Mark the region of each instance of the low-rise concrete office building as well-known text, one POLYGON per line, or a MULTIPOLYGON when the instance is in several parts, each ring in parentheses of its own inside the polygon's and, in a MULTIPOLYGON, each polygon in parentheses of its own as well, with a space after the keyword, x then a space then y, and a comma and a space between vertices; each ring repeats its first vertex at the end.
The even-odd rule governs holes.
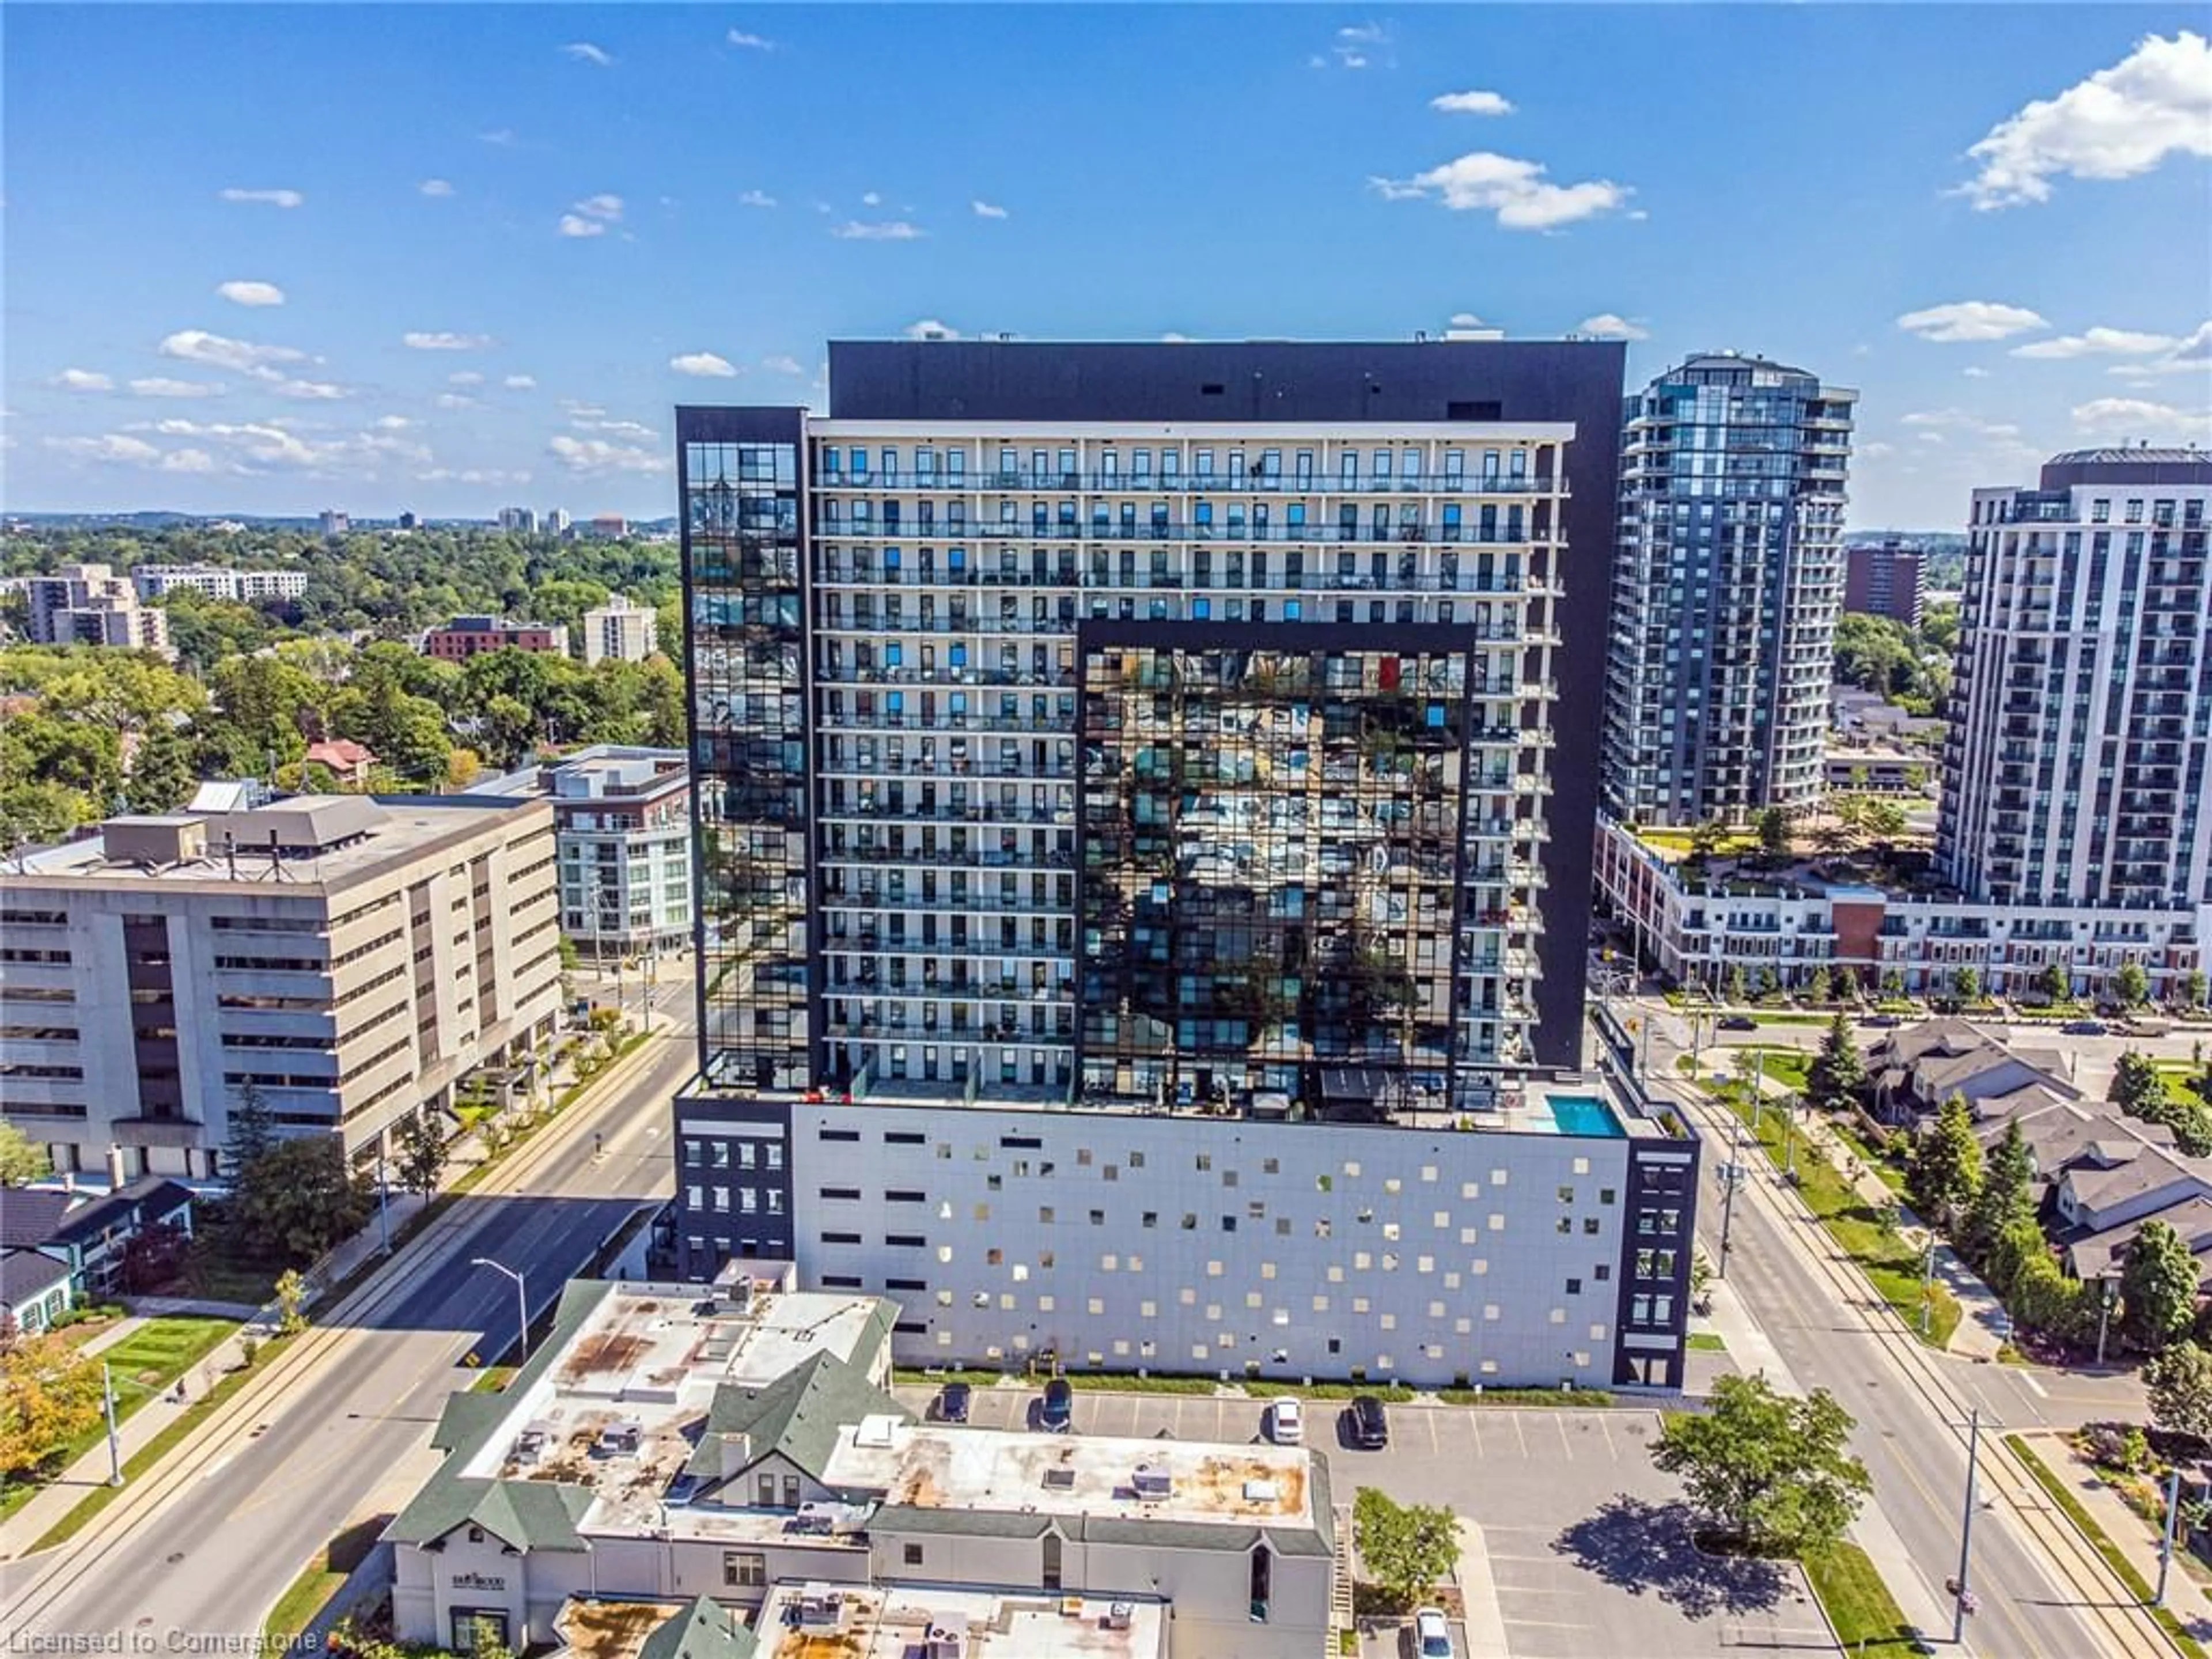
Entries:
POLYGON ((285 1133, 335 1132, 356 1153, 422 1107, 443 1105, 458 1079, 483 1064, 504 1062, 552 1030, 560 997, 552 811, 544 803, 475 797, 296 796, 241 812, 114 817, 87 839, 21 855, 0 874, 0 1110, 68 1171, 106 1170, 118 1147, 124 1179, 149 1174, 219 1179, 232 1109, 250 1086, 285 1133))

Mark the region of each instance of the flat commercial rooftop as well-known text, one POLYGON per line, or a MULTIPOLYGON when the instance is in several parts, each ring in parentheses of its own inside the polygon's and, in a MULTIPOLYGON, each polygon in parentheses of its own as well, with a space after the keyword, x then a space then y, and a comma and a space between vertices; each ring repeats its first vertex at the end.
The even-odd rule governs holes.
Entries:
POLYGON ((904 1659, 928 1650, 930 1634, 958 1640, 962 1659, 1165 1659, 1168 1628, 1164 1605, 1146 1601, 1113 1601, 1096 1598, 1006 1595, 930 1586, 883 1589, 778 1583, 764 1604, 755 1628, 760 1659, 904 1659))

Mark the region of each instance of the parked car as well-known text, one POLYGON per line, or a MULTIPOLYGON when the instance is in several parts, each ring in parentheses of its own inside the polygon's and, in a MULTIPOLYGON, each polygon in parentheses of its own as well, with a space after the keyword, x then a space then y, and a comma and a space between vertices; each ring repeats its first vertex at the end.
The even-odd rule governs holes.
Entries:
POLYGON ((1447 1618, 1441 1609, 1431 1607, 1416 1609, 1414 1616, 1415 1650, 1419 1659, 1454 1659, 1454 1649, 1450 1639, 1447 1618))
POLYGON ((2066 1022, 2061 1028, 2063 1034, 2082 1036, 2103 1036, 2107 1034, 2109 1028, 2103 1021, 2093 1018, 2080 1018, 2066 1022))
POLYGON ((1376 1395, 1363 1395, 1353 1398, 1348 1409, 1349 1426, 1352 1443, 1362 1449, 1382 1449, 1389 1445, 1389 1429, 1386 1412, 1382 1402, 1376 1395))
POLYGON ((1723 1017, 1718 1023, 1719 1030, 1733 1031, 1748 1031, 1758 1030, 1758 1021, 1750 1016, 1738 1014, 1723 1017))
POLYGON ((969 1421, 972 1396, 972 1387, 969 1382, 955 1381, 945 1383, 940 1389, 936 1404, 935 1415, 940 1422, 963 1424, 969 1421))
POLYGON ((1053 1432, 1069 1432, 1073 1428, 1073 1392, 1072 1383, 1065 1377, 1056 1377, 1048 1382, 1041 1401, 1039 1419, 1042 1428, 1053 1432))
POLYGON ((1898 1027, 1901 1024, 1900 1018, 1894 1014, 1879 1013, 1863 1018, 1861 1022, 1862 1025, 1868 1028, 1887 1029, 1898 1027))
POLYGON ((1268 1407, 1268 1427, 1270 1438, 1278 1445, 1297 1445, 1303 1442, 1303 1417, 1301 1402, 1295 1397, 1284 1396, 1274 1399, 1268 1407))

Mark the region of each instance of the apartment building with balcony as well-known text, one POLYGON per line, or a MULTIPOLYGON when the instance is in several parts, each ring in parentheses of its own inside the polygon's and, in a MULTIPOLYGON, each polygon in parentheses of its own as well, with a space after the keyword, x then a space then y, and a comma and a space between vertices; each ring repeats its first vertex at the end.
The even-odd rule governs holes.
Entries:
POLYGON ((1843 608, 1847 611, 1883 616, 1915 629, 1920 623, 1925 592, 1925 554, 1920 546, 1891 536, 1876 544, 1856 544, 1845 549, 1846 568, 1843 608))
POLYGON ((478 653, 509 648, 565 655, 568 650, 568 635, 566 625, 519 623, 488 616, 462 616, 427 631, 422 642, 422 655, 442 660, 464 662, 478 653))
POLYGON ((1622 453, 1620 512, 1605 684, 1604 797, 1613 817, 1653 825, 1686 825, 1716 817, 1737 823, 1767 807, 1804 808, 1820 797, 1835 623, 1843 593, 1842 534, 1855 392, 1769 360, 1724 352, 1692 356, 1627 399, 1622 453))
POLYGON ((149 650, 167 658, 175 654, 168 641, 166 617, 160 610, 143 606, 129 579, 117 577, 105 563, 66 564, 52 573, 30 576, 25 584, 29 615, 29 637, 33 643, 52 645, 94 645, 149 650))
POLYGON ((1550 1085, 1579 1066, 1593 769, 1559 763, 1596 742, 1622 348, 1601 343, 1056 346, 933 341, 832 343, 830 410, 679 409, 678 421, 701 870, 702 1076, 676 1106, 686 1152, 677 1231, 687 1273, 749 1253, 793 1256, 808 1276, 902 1290, 927 1304, 903 1350, 934 1360, 1054 1351, 1111 1364, 1413 1375, 1617 1381, 1673 1364, 1679 1297, 1646 1286, 1632 1364, 1621 1252, 1648 1151, 1655 1193, 1694 1166, 1695 1146, 1550 1085), (1499 1202, 1468 1210, 1401 1276, 1395 1238, 1436 1182, 1474 1206, 1494 1181, 1577 1209, 1561 1228, 1499 1202), (1169 1212, 1098 1186, 1146 1161, 1206 1182, 1289 1182, 1281 1193, 1169 1212), (1462 1244, 1493 1221, 1533 1252, 1565 1251, 1483 1313, 1453 1305, 1492 1256, 1462 1244), (1143 1241, 1173 1294, 1148 1313, 1097 1279, 1143 1241), (1310 1215, 1267 1206, 1388 1167, 1367 1200, 1310 1215), (1374 1276, 1329 1320, 1292 1289, 1330 1270, 1374 1276), (1263 1262, 1223 1237, 1240 1226, 1299 1242, 1263 1262), (985 1198, 984 1180, 1026 1183, 1024 1203, 985 1198), (1332 1346, 1353 1302, 1373 1323, 1332 1346))
POLYGON ((549 799, 555 811, 562 931, 586 957, 602 960, 680 950, 692 941, 694 896, 691 849, 691 786, 687 758, 682 751, 614 744, 595 744, 472 785, 470 794, 549 799))
POLYGON ((283 1133, 335 1133, 350 1153, 367 1152, 400 1120, 446 1103, 457 1080, 480 1065, 505 1062, 550 1031, 560 998, 552 809, 543 803, 471 797, 299 796, 238 811, 111 818, 88 838, 15 857, 0 872, 0 1113, 49 1151, 61 1172, 107 1170, 118 1147, 123 1175, 220 1178, 231 1109, 248 1086, 258 1092, 283 1133))
POLYGON ((150 602, 178 591, 193 591, 212 599, 250 604, 303 597, 308 579, 305 571, 223 567, 202 563, 178 564, 156 563, 133 567, 131 579, 139 599, 150 602))
POLYGON ((581 641, 584 659, 588 665, 607 659, 631 662, 642 661, 659 648, 657 611, 651 606, 639 604, 617 592, 604 605, 583 612, 581 641))
POLYGON ((2212 454, 2199 449, 2106 448, 2060 453, 2044 466, 2036 488, 1975 490, 1938 830, 1938 854, 1961 890, 1998 903, 2108 908, 2133 913, 2183 909, 2212 903, 2212 581, 2207 575, 2207 520, 2212 507, 2212 454))

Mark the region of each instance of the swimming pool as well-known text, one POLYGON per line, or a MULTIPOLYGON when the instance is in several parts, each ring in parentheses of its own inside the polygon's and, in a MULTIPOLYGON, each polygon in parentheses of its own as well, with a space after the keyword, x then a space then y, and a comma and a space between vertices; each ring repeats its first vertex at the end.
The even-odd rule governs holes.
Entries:
POLYGON ((1554 1095, 1543 1097, 1540 1104, 1548 1109, 1556 1133, 1564 1135, 1614 1138, 1625 1138, 1626 1132, 1617 1117, 1601 1098, 1594 1096, 1554 1095))

